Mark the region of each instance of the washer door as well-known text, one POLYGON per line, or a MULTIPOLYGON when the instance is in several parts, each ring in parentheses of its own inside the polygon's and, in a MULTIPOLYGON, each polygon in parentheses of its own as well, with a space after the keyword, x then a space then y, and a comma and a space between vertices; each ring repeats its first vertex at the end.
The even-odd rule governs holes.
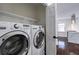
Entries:
POLYGON ((14 31, 16 32, 11 32, 6 34, 5 36, 4 34, 2 41, 3 39, 3 42, 0 47, 0 54, 5 55, 14 55, 23 54, 25 51, 27 55, 28 51, 29 45, 29 41, 28 36, 26 33, 19 31, 21 32, 17 31, 14 31))
POLYGON ((37 49, 42 47, 44 43, 44 33, 43 32, 39 30, 40 31, 38 31, 35 33, 33 41, 35 48, 37 48, 37 49))

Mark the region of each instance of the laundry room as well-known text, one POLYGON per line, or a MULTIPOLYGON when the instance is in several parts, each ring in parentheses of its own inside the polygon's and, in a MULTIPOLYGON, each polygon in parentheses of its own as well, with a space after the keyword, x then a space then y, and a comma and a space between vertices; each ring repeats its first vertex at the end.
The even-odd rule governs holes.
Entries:
POLYGON ((0 42, 0 54, 3 55, 44 55, 45 53, 45 25, 46 21, 45 20, 46 6, 44 4, 40 3, 1 3, 0 6, 0 30, 1 28, 0 34, 1 32, 0 37, 1 37, 0 42))
MULTIPOLYGON (((18 59, 50 59, 63 58, 64 55, 69 56, 73 58, 73 55, 79 55, 79 4, 77 1, 77 3, 70 1, 70 2, 62 0, 44 0, 32 0, 32 2, 29 0, 11 0, 10 1, 6 0, 1 0, 0 3, 0 59, 18 59), (71 54, 72 56, 70 56, 71 54), (1 2, 2 1, 4 2, 1 2)), ((65 59, 67 59, 70 57, 65 57, 65 59)), ((76 57, 74 58, 76 59, 76 57)))
POLYGON ((56 37, 55 30, 56 32, 55 25, 55 3, 1 3, 0 6, 0 30, 1 28, 0 34, 1 32, 0 37, 1 37, 0 42, 0 54, 3 55, 56 55, 56 44, 55 35, 56 37))
POLYGON ((78 24, 79 20, 79 4, 77 3, 0 3, 0 55, 79 55, 79 39, 78 41, 79 35, 79 27, 78 29, 79 23, 78 24))

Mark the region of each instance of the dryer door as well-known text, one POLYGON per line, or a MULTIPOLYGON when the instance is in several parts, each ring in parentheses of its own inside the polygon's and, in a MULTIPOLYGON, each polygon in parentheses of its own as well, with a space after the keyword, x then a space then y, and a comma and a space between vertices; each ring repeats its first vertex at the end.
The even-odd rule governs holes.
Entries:
POLYGON ((37 49, 42 47, 44 43, 44 36, 45 36, 43 32, 39 30, 40 31, 38 31, 35 33, 33 41, 35 48, 37 48, 37 49))
POLYGON ((29 39, 28 33, 27 35, 25 32, 19 31, 12 31, 14 32, 10 32, 2 36, 2 42, 0 48, 0 54, 3 55, 16 55, 26 53, 27 55, 29 48, 29 42, 30 44, 29 39))

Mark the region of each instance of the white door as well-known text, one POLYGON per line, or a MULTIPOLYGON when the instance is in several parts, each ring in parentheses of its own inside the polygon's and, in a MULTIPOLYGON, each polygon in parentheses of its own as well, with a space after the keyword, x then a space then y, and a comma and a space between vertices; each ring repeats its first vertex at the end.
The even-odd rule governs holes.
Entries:
POLYGON ((46 9, 46 54, 49 55, 55 55, 56 53, 56 40, 52 37, 55 36, 55 8, 53 3, 51 6, 47 6, 46 9))

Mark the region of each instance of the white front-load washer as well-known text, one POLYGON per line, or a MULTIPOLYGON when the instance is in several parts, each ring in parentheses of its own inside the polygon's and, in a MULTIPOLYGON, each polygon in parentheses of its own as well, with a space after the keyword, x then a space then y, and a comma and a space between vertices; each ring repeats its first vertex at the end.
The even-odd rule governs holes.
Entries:
POLYGON ((31 36, 32 40, 31 38, 32 42, 32 46, 30 47, 32 47, 31 50, 32 53, 30 54, 35 55, 44 55, 44 51, 45 43, 45 36, 44 27, 36 25, 31 25, 31 30, 32 36, 31 34, 32 38, 31 36))
POLYGON ((27 55, 31 54, 30 40, 30 25, 27 25, 19 23, 7 22, 0 22, 0 55, 27 55))

